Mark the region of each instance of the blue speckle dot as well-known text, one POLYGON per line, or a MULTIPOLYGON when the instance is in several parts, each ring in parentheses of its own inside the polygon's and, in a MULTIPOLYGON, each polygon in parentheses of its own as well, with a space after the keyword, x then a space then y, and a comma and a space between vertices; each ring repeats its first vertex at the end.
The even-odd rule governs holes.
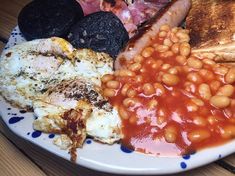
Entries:
POLYGON ((20 117, 14 116, 16 117, 11 117, 8 122, 10 124, 14 124, 22 120, 23 118, 24 120, 24 117, 20 117))
POLYGON ((190 159, 190 155, 188 154, 181 156, 184 157, 182 158, 186 160, 190 159))
POLYGON ((56 137, 55 136, 55 134, 51 134, 47 137, 52 138, 56 137))
POLYGON ((122 149, 120 150, 126 153, 132 153, 134 151, 132 150, 131 150, 122 145, 121 145, 120 149, 122 149))
POLYGON ((188 168, 187 167, 187 166, 185 162, 181 162, 180 165, 182 169, 188 168))
POLYGON ((30 132, 28 132, 27 135, 30 135, 30 132))
POLYGON ((7 110, 11 110, 11 108, 7 108, 7 110))
POLYGON ((41 131, 35 131, 30 135, 34 138, 40 137, 39 136, 43 133, 41 131))
POLYGON ((220 160, 222 157, 222 155, 220 153, 218 157, 220 160))
POLYGON ((87 140, 86 141, 87 144, 91 144, 92 142, 93 141, 89 139, 87 140))

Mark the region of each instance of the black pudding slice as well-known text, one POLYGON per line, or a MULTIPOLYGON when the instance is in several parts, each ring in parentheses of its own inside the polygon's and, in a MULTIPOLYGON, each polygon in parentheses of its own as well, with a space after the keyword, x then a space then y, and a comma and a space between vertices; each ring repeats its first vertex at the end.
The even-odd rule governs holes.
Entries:
POLYGON ((68 39, 74 47, 79 48, 90 48, 96 51, 108 53, 111 57, 115 58, 123 47, 128 42, 129 38, 128 33, 124 27, 122 23, 117 16, 110 12, 104 12, 100 11, 86 16, 75 24, 71 29, 71 31, 68 36, 68 39))
POLYGON ((63 38, 67 36, 71 27, 77 20, 81 19, 84 15, 81 6, 74 0, 34 0, 25 6, 21 11, 18 17, 18 23, 20 30, 26 39, 30 40, 42 38, 47 38, 55 36, 59 37, 63 37, 63 38))

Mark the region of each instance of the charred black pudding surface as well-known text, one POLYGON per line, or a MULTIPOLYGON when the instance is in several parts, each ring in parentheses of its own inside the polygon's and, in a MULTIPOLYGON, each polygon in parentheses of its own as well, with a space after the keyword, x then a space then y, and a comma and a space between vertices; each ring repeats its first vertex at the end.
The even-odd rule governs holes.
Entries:
POLYGON ((66 37, 72 25, 78 20, 84 16, 81 6, 74 0, 34 0, 25 6, 21 11, 18 17, 18 23, 20 30, 26 39, 30 40, 42 38, 47 38, 55 36, 60 37, 66 37))
POLYGON ((68 39, 74 47, 79 48, 90 48, 96 51, 101 52, 105 52, 107 53, 114 58, 117 56, 120 51, 128 41, 129 39, 128 33, 124 27, 122 23, 117 16, 110 12, 104 12, 100 11, 86 16, 77 22, 71 29, 71 31, 68 36, 68 39))

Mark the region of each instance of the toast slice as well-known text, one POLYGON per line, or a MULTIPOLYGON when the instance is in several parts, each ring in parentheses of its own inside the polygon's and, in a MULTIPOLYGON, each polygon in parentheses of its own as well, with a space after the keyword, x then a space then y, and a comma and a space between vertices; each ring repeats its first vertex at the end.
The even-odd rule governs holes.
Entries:
POLYGON ((230 61, 235 61, 235 0, 192 0, 192 7, 186 19, 186 28, 188 28, 190 32, 190 39, 191 37, 190 43, 193 49, 192 50, 193 53, 200 55, 213 58, 217 61, 223 62, 230 61))

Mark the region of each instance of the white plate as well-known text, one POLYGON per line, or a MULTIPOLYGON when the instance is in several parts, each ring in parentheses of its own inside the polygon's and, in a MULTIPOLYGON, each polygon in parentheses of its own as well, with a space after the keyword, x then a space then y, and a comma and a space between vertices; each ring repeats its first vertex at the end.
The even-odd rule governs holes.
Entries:
MULTIPOLYGON (((165 174, 181 172, 187 170, 204 165, 219 159, 235 152, 235 140, 224 145, 203 150, 194 154, 181 157, 159 157, 147 155, 127 150, 127 149, 119 144, 111 145, 100 144, 90 139, 87 139, 82 149, 77 149, 78 158, 76 163, 82 166, 96 170, 112 173, 127 174, 165 174)), ((69 160, 70 156, 67 151, 61 150, 52 143, 55 134, 44 134, 38 131, 33 131, 32 124, 34 117, 32 113, 22 113, 20 109, 14 108, 1 97, 0 98, 0 114, 7 125, 12 131, 21 137, 59 156, 69 160)), ((17 26, 13 31, 6 47, 7 48, 19 43, 25 41, 17 26)))

